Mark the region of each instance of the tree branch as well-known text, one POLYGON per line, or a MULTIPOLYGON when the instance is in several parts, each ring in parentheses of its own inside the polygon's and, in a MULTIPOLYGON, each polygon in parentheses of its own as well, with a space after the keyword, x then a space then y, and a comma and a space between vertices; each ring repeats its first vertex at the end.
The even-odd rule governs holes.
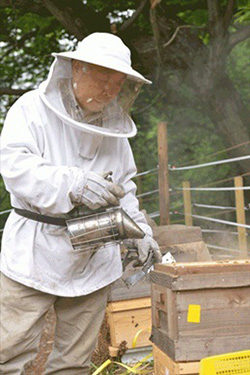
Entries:
POLYGON ((216 0, 207 0, 208 11, 209 25, 210 35, 213 37, 215 37, 219 35, 220 33, 220 26, 219 28, 220 20, 219 12, 218 1, 216 0))
POLYGON ((5 95, 9 95, 20 96, 25 93, 32 90, 32 88, 28 89, 16 89, 0 87, 0 96, 5 95))
POLYGON ((129 28, 135 21, 142 12, 144 8, 148 1, 149 0, 141 0, 141 1, 138 7, 131 17, 124 22, 119 29, 119 31, 123 31, 129 28))
POLYGON ((219 11, 218 4, 217 0, 207 0, 208 11, 209 15, 209 21, 213 23, 216 23, 218 21, 219 17, 219 11))
POLYGON ((228 29, 232 20, 234 7, 235 3, 235 0, 228 0, 226 7, 226 8, 223 19, 223 27, 225 33, 228 29))
MULTIPOLYGON (((78 40, 80 40, 88 34, 85 25, 81 16, 81 13, 77 15, 71 11, 70 3, 69 6, 65 6, 65 2, 60 3, 54 0, 41 0, 43 4, 49 11, 71 34, 75 35, 78 40), (61 8, 60 5, 58 5, 61 4, 61 8)), ((73 4, 78 6, 84 10, 83 5, 79 0, 76 5, 76 0, 73 4)))
POLYGON ((156 10, 155 8, 151 8, 150 11, 150 21, 154 37, 155 45, 156 45, 157 65, 157 74, 156 79, 157 81, 159 74, 161 66, 162 68, 163 63, 164 55, 162 47, 160 33, 159 26, 157 20, 157 15, 156 10))
POLYGON ((182 26, 178 26, 175 31, 171 37, 168 41, 169 42, 164 43, 163 46, 163 47, 167 47, 168 46, 173 42, 177 35, 180 30, 180 29, 185 28, 194 28, 205 29, 206 26, 202 26, 188 25, 180 25, 182 26))
POLYGON ((231 51, 236 45, 250 37, 250 26, 248 25, 239 29, 234 33, 230 35, 228 42, 228 51, 231 51))

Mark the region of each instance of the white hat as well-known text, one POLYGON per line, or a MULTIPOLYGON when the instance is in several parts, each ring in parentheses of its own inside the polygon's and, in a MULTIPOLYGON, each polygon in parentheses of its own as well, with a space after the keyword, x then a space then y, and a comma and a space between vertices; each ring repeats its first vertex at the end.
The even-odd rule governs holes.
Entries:
POLYGON ((91 34, 78 43, 77 49, 73 51, 51 54, 54 56, 69 59, 74 59, 104 67, 124 73, 134 80, 151 85, 152 82, 146 79, 131 67, 131 54, 129 49, 122 41, 119 37, 109 33, 100 33, 96 32, 96 33, 91 34))

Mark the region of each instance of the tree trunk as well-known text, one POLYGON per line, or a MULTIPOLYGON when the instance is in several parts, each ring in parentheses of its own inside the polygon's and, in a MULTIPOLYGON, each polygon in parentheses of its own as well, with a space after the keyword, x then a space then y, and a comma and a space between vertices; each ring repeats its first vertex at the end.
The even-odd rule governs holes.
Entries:
MULTIPOLYGON (((209 93, 205 97, 205 101, 202 97, 203 106, 207 108, 207 113, 217 128, 224 141, 226 147, 232 147, 239 144, 250 142, 250 137, 248 125, 248 119, 250 118, 250 114, 247 109, 243 104, 231 81, 228 77, 224 76, 218 81, 217 81, 213 91, 209 93)), ((230 150, 229 152, 232 157, 237 157, 245 155, 250 155, 250 143, 249 143, 241 147, 230 150)), ((238 161, 242 174, 250 170, 249 166, 250 164, 249 160, 238 161)))
MULTIPOLYGON (((213 91, 206 95, 206 100, 202 99, 203 105, 206 109, 208 115, 216 127, 224 142, 225 148, 232 148, 228 150, 228 154, 233 158, 240 157, 246 155, 250 155, 250 137, 248 123, 250 116, 247 109, 243 104, 229 77, 224 75, 221 79, 217 81, 213 91), (243 144, 241 147, 233 148, 231 147, 238 145, 243 144)), ((244 186, 250 186, 250 159, 245 159, 231 164, 232 171, 236 174, 241 175, 245 175, 243 178, 244 182, 244 186)), ((250 191, 245 191, 245 195, 246 203, 250 201, 250 191)))
MULTIPOLYGON (((210 46, 207 50, 203 50, 202 56, 198 58, 195 65, 196 69, 191 72, 192 80, 197 97, 200 102, 204 112, 211 119, 222 139, 226 148, 229 148, 228 153, 232 158, 248 155, 250 155, 250 139, 249 124, 250 112, 243 102, 239 93, 235 88, 233 83, 227 73, 227 44, 228 38, 219 36, 210 46), (241 147, 233 148, 236 146, 242 144, 241 147)), ((232 165, 232 170, 236 170, 235 166, 237 166, 237 174, 245 174, 250 172, 250 161, 248 159, 239 161, 232 165)), ((247 176, 243 179, 250 185, 250 177, 247 176)))

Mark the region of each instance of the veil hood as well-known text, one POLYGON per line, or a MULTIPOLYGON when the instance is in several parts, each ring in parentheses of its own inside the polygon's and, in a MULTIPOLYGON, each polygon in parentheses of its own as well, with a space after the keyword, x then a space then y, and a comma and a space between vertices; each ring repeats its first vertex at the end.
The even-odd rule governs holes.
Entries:
POLYGON ((58 53, 53 53, 55 60, 51 66, 47 80, 41 83, 39 89, 41 97, 45 104, 64 122, 71 126, 89 133, 93 133, 111 137, 127 138, 135 136, 137 131, 134 123, 129 115, 129 111, 143 84, 150 84, 151 82, 143 77, 140 73, 136 72, 131 66, 130 51, 120 38, 112 34, 104 33, 95 33, 90 35, 81 41, 75 51, 58 53), (102 66, 126 74, 126 79, 118 96, 110 103, 98 114, 102 119, 102 126, 96 124, 96 115, 93 111, 93 118, 87 119, 74 119, 65 106, 65 102, 61 88, 62 84, 70 89, 69 85, 72 81, 72 59, 79 60, 84 62, 102 66))

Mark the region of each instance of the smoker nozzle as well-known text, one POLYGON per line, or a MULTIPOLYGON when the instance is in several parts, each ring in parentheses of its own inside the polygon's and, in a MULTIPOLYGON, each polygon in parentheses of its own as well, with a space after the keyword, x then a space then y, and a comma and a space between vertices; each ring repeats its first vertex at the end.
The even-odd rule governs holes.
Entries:
POLYGON ((71 219, 66 221, 71 243, 75 251, 87 252, 92 251, 96 251, 98 247, 102 246, 106 243, 113 242, 121 242, 122 240, 130 238, 135 239, 139 239, 144 238, 145 234, 129 215, 120 207, 116 207, 114 208, 109 208, 102 212, 80 217, 75 219, 71 219))
POLYGON ((134 221, 130 216, 121 209, 120 208, 121 212, 120 213, 121 217, 119 221, 120 226, 119 231, 121 237, 120 238, 121 240, 126 239, 139 239, 144 238, 145 234, 142 230, 134 221))

